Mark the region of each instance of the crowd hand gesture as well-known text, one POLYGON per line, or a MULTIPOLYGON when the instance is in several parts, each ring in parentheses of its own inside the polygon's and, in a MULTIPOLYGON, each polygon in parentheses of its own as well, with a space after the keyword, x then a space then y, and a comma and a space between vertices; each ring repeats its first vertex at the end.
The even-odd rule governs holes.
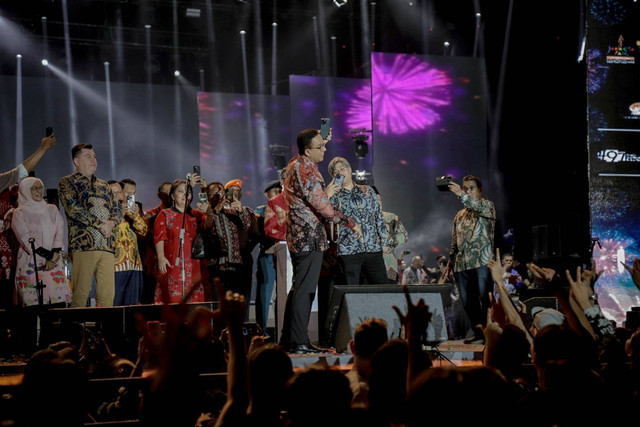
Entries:
POLYGON ((493 359, 496 346, 502 334, 503 330, 499 322, 495 321, 496 317, 504 316, 504 313, 500 304, 495 302, 491 295, 491 301, 492 307, 487 312, 486 326, 478 325, 476 326, 481 329, 485 339, 485 348, 483 356, 483 363, 488 366, 493 366, 493 359))
POLYGON ((225 325, 229 329, 243 326, 246 313, 245 308, 245 297, 239 293, 235 293, 229 290, 225 293, 223 290, 222 284, 217 277, 214 281, 214 286, 220 302, 218 308, 213 313, 214 319, 220 319, 225 325))
POLYGON ((160 271, 162 274, 166 274, 167 270, 167 267, 172 267, 172 265, 169 260, 165 257, 159 254, 158 259, 158 267, 160 271))
POLYGON ((52 134, 52 135, 48 137, 44 137, 41 141, 41 148, 47 150, 51 148, 55 145, 56 139, 54 134, 52 134))
POLYGON ((432 316, 428 306, 425 304, 424 299, 420 298, 415 306, 412 302, 407 285, 403 285, 403 289, 407 303, 407 312, 405 316, 396 305, 392 306, 405 330, 408 339, 419 339, 423 336, 426 336, 427 328, 432 316))
POLYGON ((625 268, 630 274, 633 281, 637 288, 640 290, 640 261, 638 258, 634 258, 634 259, 631 266, 627 264, 623 263, 622 264, 625 268))
POLYGON ((547 287, 551 284, 553 280, 560 276, 552 269, 548 268, 540 267, 533 263, 529 263, 527 266, 528 270, 533 274, 539 287, 547 287))
POLYGON ((570 285, 570 296, 574 298, 582 310, 585 310, 593 305, 595 303, 589 298, 593 293, 589 282, 583 281, 583 274, 581 274, 581 267, 577 267, 575 281, 568 270, 566 270, 566 275, 570 285))
POLYGON ((583 282, 593 290, 595 283, 600 276, 604 270, 597 271, 596 264, 595 260, 593 260, 591 269, 585 269, 582 273, 581 277, 583 282))

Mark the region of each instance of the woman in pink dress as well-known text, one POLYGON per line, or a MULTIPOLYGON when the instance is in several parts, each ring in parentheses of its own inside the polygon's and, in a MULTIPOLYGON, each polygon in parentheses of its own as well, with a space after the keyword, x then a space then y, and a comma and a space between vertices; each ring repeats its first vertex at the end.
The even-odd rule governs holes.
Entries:
POLYGON ((176 180, 172 185, 170 195, 173 203, 172 207, 162 210, 158 215, 154 224, 154 238, 161 277, 156 287, 154 303, 180 303, 193 287, 195 288, 186 302, 205 302, 205 290, 203 283, 201 260, 191 258, 192 243, 197 234, 204 217, 204 212, 189 208, 191 193, 187 201, 186 192, 186 180, 176 180), (180 234, 183 222, 183 215, 185 232, 182 251, 180 251, 180 234), (184 267, 184 284, 183 281, 183 265, 184 267))
POLYGON ((43 304, 55 304, 62 303, 66 306, 70 301, 71 295, 67 278, 63 270, 63 262, 61 254, 64 240, 64 221, 58 208, 43 201, 44 185, 40 179, 29 177, 22 180, 19 187, 18 208, 14 211, 11 226, 14 233, 20 244, 20 248, 18 252, 15 282, 18 304, 22 306, 30 306, 39 304, 36 286, 37 282, 35 274, 34 261, 30 239, 34 239, 34 247, 38 250, 42 247, 41 254, 36 253, 38 275, 44 287, 43 292, 43 304))

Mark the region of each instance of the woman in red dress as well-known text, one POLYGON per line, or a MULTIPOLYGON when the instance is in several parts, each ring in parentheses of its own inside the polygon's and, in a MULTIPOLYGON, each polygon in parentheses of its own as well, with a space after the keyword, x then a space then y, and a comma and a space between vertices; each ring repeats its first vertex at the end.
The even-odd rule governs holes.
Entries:
POLYGON ((191 196, 191 191, 187 200, 186 193, 187 189, 185 180, 176 180, 172 185, 170 195, 173 203, 172 207, 163 210, 158 214, 154 226, 154 239, 158 260, 158 265, 161 275, 155 294, 154 303, 180 303, 193 287, 190 297, 184 302, 205 302, 205 296, 201 265, 201 260, 191 258, 192 243, 198 232, 204 218, 204 213, 190 208, 191 196), (185 230, 183 248, 180 252, 180 237, 183 221, 185 230), (184 282, 183 279, 183 265, 184 267, 184 282))

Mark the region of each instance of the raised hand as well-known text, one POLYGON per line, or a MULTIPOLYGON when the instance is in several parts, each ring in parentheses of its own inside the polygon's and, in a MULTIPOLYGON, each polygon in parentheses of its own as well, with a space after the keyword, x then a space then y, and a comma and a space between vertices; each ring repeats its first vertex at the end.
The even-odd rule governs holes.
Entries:
POLYGON ((600 276, 604 270, 597 271, 596 264, 595 260, 593 260, 591 269, 584 270, 582 273, 582 281, 586 283, 592 290, 595 283, 600 276))
POLYGON ((634 258, 634 259, 631 266, 627 264, 623 263, 622 264, 625 268, 631 275, 633 281, 637 288, 640 290, 640 261, 638 258, 634 258))
POLYGON ((403 291, 404 291, 407 303, 407 311, 406 315, 403 315, 399 308, 394 305, 392 307, 397 314, 401 323, 404 327, 408 338, 419 338, 426 335, 427 328, 432 316, 428 306, 425 304, 424 299, 420 298, 415 306, 412 302, 407 285, 403 285, 403 291))
POLYGON ((540 267, 533 263, 529 263, 527 266, 528 270, 533 274, 537 282, 539 287, 548 287, 548 285, 552 283, 553 280, 559 277, 559 275, 553 269, 540 267))
POLYGON ((582 280, 581 267, 577 267, 575 281, 568 270, 566 270, 566 275, 568 280, 570 284, 570 294, 576 301, 579 305, 582 310, 584 310, 592 306, 594 302, 590 298, 593 292, 589 283, 582 280))

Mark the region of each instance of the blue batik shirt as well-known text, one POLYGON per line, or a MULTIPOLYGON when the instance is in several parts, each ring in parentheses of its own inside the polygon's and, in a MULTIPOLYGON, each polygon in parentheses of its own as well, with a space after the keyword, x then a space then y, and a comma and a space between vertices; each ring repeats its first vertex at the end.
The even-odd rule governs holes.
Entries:
POLYGON ((358 239, 353 231, 345 227, 339 227, 338 255, 348 255, 371 252, 382 252, 382 246, 388 246, 388 233, 378 198, 371 187, 364 185, 354 185, 353 190, 342 189, 331 198, 331 202, 334 207, 348 217, 352 218, 362 227, 363 237, 358 239))

